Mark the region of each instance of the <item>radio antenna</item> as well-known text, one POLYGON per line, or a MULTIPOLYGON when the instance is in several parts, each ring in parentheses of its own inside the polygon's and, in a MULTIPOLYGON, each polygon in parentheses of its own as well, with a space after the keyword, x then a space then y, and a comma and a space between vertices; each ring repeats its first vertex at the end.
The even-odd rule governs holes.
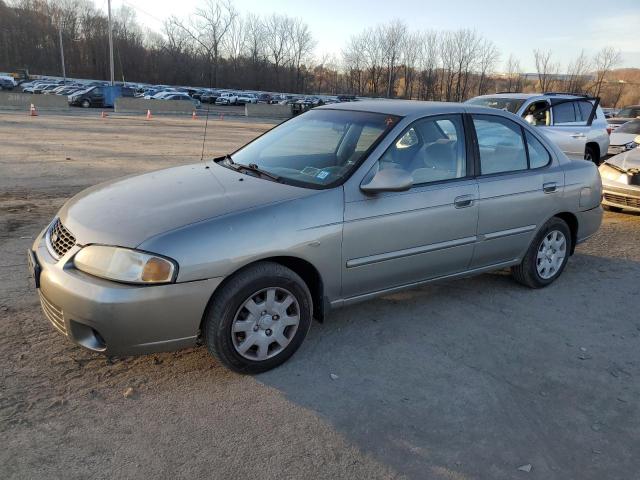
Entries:
MULTIPOLYGON (((209 70, 208 74, 209 78, 209 94, 206 113, 204 129, 203 140, 202 145, 200 162, 203 162, 204 158, 205 149, 207 132, 209 116, 210 110, 212 90, 212 80, 211 63, 209 60, 209 70)), ((201 98, 202 100, 202 95, 201 98)))

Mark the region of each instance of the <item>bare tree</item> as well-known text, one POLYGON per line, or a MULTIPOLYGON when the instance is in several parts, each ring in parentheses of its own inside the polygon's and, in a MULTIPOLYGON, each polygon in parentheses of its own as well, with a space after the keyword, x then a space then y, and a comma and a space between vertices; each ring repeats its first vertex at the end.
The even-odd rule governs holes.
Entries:
POLYGON ((289 60, 292 21, 289 17, 277 14, 273 14, 264 22, 265 34, 265 42, 268 55, 274 69, 276 86, 280 89, 280 77, 281 69, 286 65, 289 60))
POLYGON ((238 14, 230 0, 206 0, 205 6, 200 8, 196 9, 195 13, 188 25, 179 20, 174 18, 176 25, 185 30, 201 50, 203 55, 206 56, 214 71, 209 73, 210 79, 210 83, 217 87, 219 62, 221 54, 221 49, 224 38, 238 14))
POLYGON ((486 39, 481 42, 479 49, 479 57, 478 62, 479 68, 478 91, 478 95, 482 95, 486 93, 488 89, 488 77, 493 74, 501 53, 492 41, 486 39))
POLYGON ((226 36, 223 37, 223 49, 224 53, 231 63, 234 75, 237 74, 240 59, 245 51, 245 43, 247 39, 245 32, 245 20, 240 16, 236 16, 231 22, 226 36))
POLYGON ((350 92, 359 95, 364 95, 364 74, 365 64, 363 35, 352 35, 342 53, 343 69, 347 76, 347 84, 350 92))
POLYGON ((518 92, 522 90, 522 71, 519 60, 512 54, 511 54, 508 59, 506 68, 507 72, 507 77, 508 81, 507 90, 509 92, 518 92))
POLYGON ((291 37, 290 41, 292 65, 295 70, 295 87, 296 91, 300 91, 300 83, 302 79, 301 72, 302 63, 312 52, 315 46, 315 42, 307 24, 300 19, 295 19, 290 22, 290 29, 289 33, 291 37))
POLYGON ((589 72, 591 68, 591 63, 583 49, 576 59, 568 66, 567 73, 567 91, 574 93, 584 93, 585 86, 589 78, 589 72))
POLYGON ((381 38, 378 34, 380 28, 375 29, 366 29, 361 39, 362 43, 365 63, 368 73, 368 77, 367 81, 369 85, 368 92, 374 96, 379 95, 381 79, 383 72, 383 55, 381 45, 381 38))
POLYGON ((396 68, 402 55, 402 48, 407 32, 407 25, 401 21, 397 19, 380 28, 384 59, 386 66, 388 79, 386 97, 390 98, 394 90, 396 75, 396 68))
POLYGON ((403 71, 404 91, 404 98, 410 99, 413 98, 414 77, 416 72, 416 67, 420 53, 422 37, 419 33, 415 32, 406 33, 402 46, 403 71))
POLYGON ((438 80, 438 68, 440 56, 440 41, 438 32, 434 31, 421 33, 419 44, 420 44, 418 64, 420 71, 420 90, 419 97, 423 99, 432 100, 436 100, 436 92, 438 80))
POLYGON ((593 63, 594 63, 596 74, 595 86, 593 87, 594 95, 599 97, 604 82, 608 73, 621 62, 621 52, 609 46, 605 46, 595 55, 593 63))
POLYGON ((559 66, 552 61, 552 55, 551 51, 541 51, 536 49, 534 52, 535 63, 539 86, 541 92, 545 92, 551 90, 551 87, 555 81, 558 73, 559 66))

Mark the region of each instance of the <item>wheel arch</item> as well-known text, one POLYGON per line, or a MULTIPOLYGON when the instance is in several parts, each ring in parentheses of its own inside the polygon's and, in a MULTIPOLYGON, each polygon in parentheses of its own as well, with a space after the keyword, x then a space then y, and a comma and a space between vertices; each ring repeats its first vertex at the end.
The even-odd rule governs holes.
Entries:
POLYGON ((299 257, 289 256, 272 256, 258 259, 244 265, 225 277, 212 294, 204 311, 200 322, 199 331, 202 332, 203 325, 206 318, 215 298, 217 292, 227 284, 235 275, 256 264, 266 262, 270 262, 279 264, 293 271, 302 278, 310 292, 312 297, 313 313, 313 318, 321 322, 323 321, 326 310, 324 296, 324 285, 322 277, 316 267, 310 262, 299 257))
POLYGON ((574 213, 568 212, 562 212, 553 216, 561 219, 568 225, 571 235, 571 249, 570 254, 573 255, 576 246, 578 230, 578 220, 574 213))

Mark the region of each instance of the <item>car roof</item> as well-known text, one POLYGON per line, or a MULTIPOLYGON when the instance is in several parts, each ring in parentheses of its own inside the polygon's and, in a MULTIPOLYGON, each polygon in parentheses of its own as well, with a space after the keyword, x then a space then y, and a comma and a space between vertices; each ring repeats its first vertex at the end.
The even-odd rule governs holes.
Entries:
POLYGON ((577 94, 561 93, 522 93, 516 92, 512 93, 506 92, 501 92, 503 93, 488 94, 472 98, 497 98, 520 99, 525 100, 533 98, 558 98, 563 99, 565 98, 570 99, 577 98, 575 99, 586 98, 582 95, 577 94))
POLYGON ((316 109, 344 110, 387 114, 391 115, 406 116, 431 114, 446 113, 457 113, 464 112, 469 106, 458 103, 448 102, 434 102, 410 100, 401 100, 380 99, 376 100, 364 100, 356 102, 348 102, 316 107, 316 109))

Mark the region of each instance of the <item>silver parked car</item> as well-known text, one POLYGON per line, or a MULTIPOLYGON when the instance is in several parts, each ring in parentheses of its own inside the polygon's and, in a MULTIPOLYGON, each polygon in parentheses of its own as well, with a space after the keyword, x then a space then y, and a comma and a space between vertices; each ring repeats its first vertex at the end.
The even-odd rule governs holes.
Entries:
POLYGON ((599 164, 602 158, 607 155, 609 144, 609 136, 607 120, 603 111, 599 104, 599 99, 585 96, 559 93, 529 94, 519 93, 503 93, 472 98, 467 103, 506 110, 523 118, 531 124, 537 127, 570 158, 575 159, 586 159, 599 164))
POLYGON ((559 277, 576 245, 596 232, 601 222, 601 181, 594 163, 570 160, 536 128, 507 112, 462 104, 397 101, 364 101, 323 106, 287 121, 233 153, 204 163, 177 167, 97 185, 69 200, 35 241, 28 255, 45 315, 69 339, 92 350, 121 356, 194 346, 200 338, 224 365, 241 372, 259 372, 275 367, 291 356, 304 340, 313 318, 322 319, 332 309, 428 282, 471 275, 511 266, 516 281, 533 288, 547 286, 559 277))
MULTIPOLYGON (((602 203, 609 209, 615 211, 629 210, 631 211, 640 212, 640 147, 638 147, 607 159, 599 168, 602 179, 603 187, 603 198, 602 203)), ((640 144, 640 135, 635 139, 640 144)))
POLYGON ((625 123, 611 133, 610 138, 610 145, 608 151, 608 155, 616 155, 635 148, 639 146, 640 132, 640 119, 636 119, 625 123))

